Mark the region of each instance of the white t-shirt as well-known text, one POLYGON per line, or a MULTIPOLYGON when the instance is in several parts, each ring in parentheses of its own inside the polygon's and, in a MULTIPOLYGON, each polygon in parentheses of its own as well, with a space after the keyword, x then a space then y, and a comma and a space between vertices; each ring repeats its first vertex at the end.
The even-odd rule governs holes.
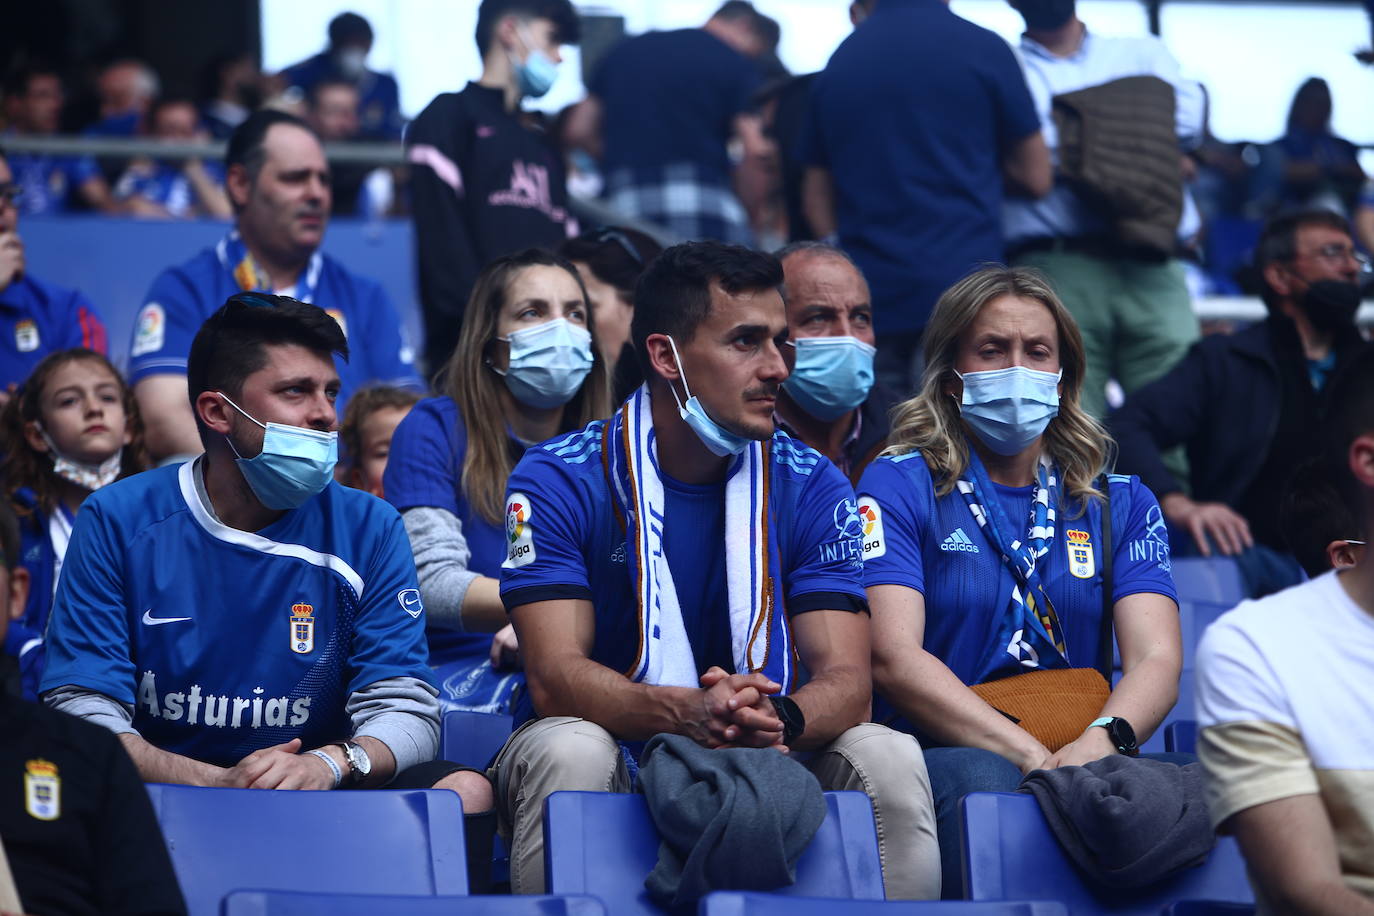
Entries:
POLYGON ((1209 626, 1199 646, 1196 667, 1200 757, 1207 774, 1208 800, 1214 826, 1247 808, 1298 795, 1318 794, 1330 818, 1339 852, 1342 875, 1351 888, 1374 898, 1374 617, 1352 602, 1334 572, 1261 600, 1245 602, 1209 626))

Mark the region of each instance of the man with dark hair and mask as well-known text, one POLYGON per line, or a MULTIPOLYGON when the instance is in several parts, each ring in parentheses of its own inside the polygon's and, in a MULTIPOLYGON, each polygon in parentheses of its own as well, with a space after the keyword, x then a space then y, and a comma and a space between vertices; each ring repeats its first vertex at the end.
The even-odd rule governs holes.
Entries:
POLYGON ((575 217, 569 212, 562 152, 522 108, 522 99, 545 96, 558 76, 562 47, 580 40, 580 19, 570 0, 482 0, 477 13, 476 42, 483 61, 482 76, 459 91, 437 95, 406 130, 418 270, 418 284, 426 337, 425 358, 431 372, 444 365, 457 342, 468 296, 480 271, 492 260, 531 247, 552 248, 578 233, 575 217))
POLYGON ((367 69, 366 62, 374 41, 373 31, 367 19, 355 13, 345 12, 333 18, 328 27, 329 46, 318 54, 288 68, 281 73, 281 80, 309 97, 318 84, 327 81, 346 82, 358 88, 359 139, 400 140, 404 121, 400 112, 398 84, 393 76, 367 69))
MULTIPOLYGON (((1269 318, 1232 335, 1211 335, 1198 342, 1172 371, 1131 395, 1109 422, 1120 449, 1118 472, 1138 475, 1156 494, 1167 522, 1190 535, 1202 554, 1240 555, 1248 572, 1250 557, 1288 553, 1280 516, 1280 500, 1296 467, 1316 453, 1327 405, 1327 383, 1365 345, 1354 321, 1359 302, 1362 264, 1345 219, 1326 211, 1309 211, 1275 218, 1265 227, 1256 249, 1254 270, 1262 277, 1269 318), (1186 447, 1191 471, 1190 496, 1161 460, 1161 452, 1181 443, 1186 447)), ((1261 560, 1256 566, 1268 568, 1268 583, 1249 577, 1254 590, 1272 590, 1288 571, 1297 582, 1296 562, 1285 571, 1261 560)))

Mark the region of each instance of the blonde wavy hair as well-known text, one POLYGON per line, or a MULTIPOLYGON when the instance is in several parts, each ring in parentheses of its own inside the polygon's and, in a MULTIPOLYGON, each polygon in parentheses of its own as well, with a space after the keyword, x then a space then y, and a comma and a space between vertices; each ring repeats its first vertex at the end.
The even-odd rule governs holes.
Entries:
POLYGON ((1114 448, 1107 431, 1079 405, 1086 364, 1085 352, 1078 326, 1042 274, 1032 269, 994 265, 980 268, 949 288, 938 301, 923 336, 925 363, 919 390, 912 398, 894 407, 891 432, 884 455, 899 455, 918 449, 932 472, 938 496, 949 494, 967 470, 969 459, 968 442, 958 400, 948 392, 958 381, 955 364, 960 338, 987 304, 1002 297, 1012 296, 1042 303, 1050 312, 1058 329, 1060 365, 1063 371, 1059 412, 1049 423, 1042 440, 1044 449, 1057 467, 1064 489, 1077 504, 1077 513, 1084 511, 1090 500, 1104 497, 1095 485, 1114 448))

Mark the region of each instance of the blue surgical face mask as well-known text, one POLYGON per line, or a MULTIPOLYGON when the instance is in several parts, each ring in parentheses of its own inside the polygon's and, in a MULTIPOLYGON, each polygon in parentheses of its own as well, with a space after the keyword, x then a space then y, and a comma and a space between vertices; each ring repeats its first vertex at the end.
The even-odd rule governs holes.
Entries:
POLYGON ((321 431, 272 422, 264 424, 243 410, 224 394, 219 394, 226 402, 242 415, 265 430, 261 453, 247 459, 239 455, 231 440, 225 437, 237 459, 237 464, 249 486, 260 502, 269 509, 284 510, 297 508, 325 488, 332 479, 337 459, 337 433, 321 431))
POLYGON ((680 416, 697 435, 710 452, 720 457, 741 454, 754 440, 727 430, 711 419, 698 399, 691 394, 685 375, 685 371, 673 338, 668 336, 688 399, 684 405, 670 382, 669 386, 678 405, 680 416))
POLYGON ((527 50, 526 59, 522 62, 512 61, 522 95, 537 98, 546 94, 556 80, 558 73, 558 66, 544 50, 535 47, 528 30, 522 26, 518 31, 521 39, 527 50))
POLYGON ((584 328, 560 318, 514 332, 507 337, 496 339, 508 342, 510 350, 508 369, 504 372, 492 366, 493 370, 504 376, 507 387, 519 402, 532 408, 552 408, 564 405, 576 394, 594 365, 590 333, 584 328))
POLYGON ((1059 411, 1058 385, 1063 372, 1050 373, 1013 365, 1005 369, 971 372, 960 376, 963 382, 963 393, 960 407, 962 416, 984 445, 999 455, 1008 456, 1019 454, 1039 437, 1059 411))
POLYGON ((833 421, 862 404, 873 386, 875 348, 853 337, 832 337, 802 337, 790 342, 796 350, 795 366, 783 386, 798 405, 809 414, 823 421, 833 421))

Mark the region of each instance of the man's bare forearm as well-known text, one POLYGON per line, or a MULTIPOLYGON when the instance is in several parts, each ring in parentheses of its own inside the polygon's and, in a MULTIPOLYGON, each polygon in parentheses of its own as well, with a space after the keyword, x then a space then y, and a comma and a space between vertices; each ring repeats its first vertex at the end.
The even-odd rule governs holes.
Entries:
POLYGON ((676 733, 699 739, 693 727, 697 708, 702 706, 702 691, 694 688, 656 686, 634 682, 617 672, 585 657, 566 657, 550 667, 558 672, 551 678, 532 677, 530 684, 535 706, 541 716, 574 716, 596 723, 618 738, 626 740, 645 740, 658 733, 676 733))
POLYGON ((209 787, 222 785, 225 769, 157 748, 138 735, 131 733, 123 733, 118 736, 126 751, 135 764, 144 781, 209 787))

